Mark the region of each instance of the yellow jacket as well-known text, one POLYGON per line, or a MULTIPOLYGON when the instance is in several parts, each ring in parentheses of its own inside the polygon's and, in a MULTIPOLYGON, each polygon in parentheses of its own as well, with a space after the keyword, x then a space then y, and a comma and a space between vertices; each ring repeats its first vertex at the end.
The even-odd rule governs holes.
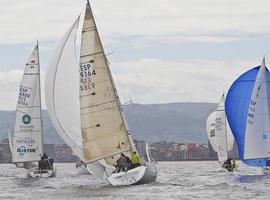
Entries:
POLYGON ((140 164, 140 159, 138 155, 134 153, 133 154, 132 152, 131 157, 132 164, 140 164))

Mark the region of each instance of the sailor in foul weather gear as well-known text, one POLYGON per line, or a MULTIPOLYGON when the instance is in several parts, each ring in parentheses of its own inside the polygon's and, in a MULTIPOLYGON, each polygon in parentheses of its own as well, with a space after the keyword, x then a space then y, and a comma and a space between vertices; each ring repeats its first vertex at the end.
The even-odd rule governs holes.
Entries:
POLYGON ((132 152, 131 157, 131 159, 133 168, 135 168, 139 166, 140 166, 140 159, 137 153, 136 152, 137 151, 132 152))

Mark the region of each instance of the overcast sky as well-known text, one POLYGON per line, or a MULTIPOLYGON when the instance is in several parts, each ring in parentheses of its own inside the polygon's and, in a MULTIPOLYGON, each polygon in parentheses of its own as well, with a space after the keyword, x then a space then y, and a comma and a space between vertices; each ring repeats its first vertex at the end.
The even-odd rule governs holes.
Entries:
MULTIPOLYGON (((109 57, 113 73, 122 102, 132 100, 137 103, 151 103, 184 102, 188 101, 197 102, 217 102, 223 91, 227 91, 231 83, 242 73, 254 66, 260 65, 262 58, 266 56, 266 62, 270 64, 270 2, 266 0, 254 1, 240 0, 116 0, 91 0, 93 10, 106 52, 114 54, 109 57)), ((0 110, 15 110, 19 84, 25 64, 37 40, 40 40, 40 49, 42 73, 42 82, 43 86, 48 62, 52 52, 67 29, 74 21, 85 5, 86 0, 0 0, 0 89, 1 93, 0 102, 0 110)))

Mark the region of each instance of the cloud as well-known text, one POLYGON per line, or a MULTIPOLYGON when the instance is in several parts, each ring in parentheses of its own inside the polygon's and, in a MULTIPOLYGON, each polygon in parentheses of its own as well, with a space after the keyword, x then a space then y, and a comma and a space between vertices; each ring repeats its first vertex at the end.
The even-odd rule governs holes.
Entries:
MULTIPOLYGON (((2 96, 1 94, 0 103, 0 110, 15 110, 16 108, 17 101, 19 90, 20 82, 22 78, 23 72, 24 71, 17 69, 1 72, 0 70, 0 89, 2 96)), ((45 108, 44 86, 45 80, 45 73, 41 71, 41 87, 42 103, 43 103, 42 107, 45 108)))
MULTIPOLYGON (((131 36, 147 37, 159 40, 180 42, 183 41, 208 42, 222 42, 240 40, 244 37, 269 37, 270 28, 268 20, 270 16, 268 9, 270 5, 269 1, 263 0, 259 3, 255 1, 239 0, 221 0, 217 1, 211 0, 192 0, 188 1, 180 0, 139 0, 135 1, 127 0, 119 0, 115 1, 103 0, 92 0, 91 2, 101 35, 106 39, 111 40, 116 37, 131 36)), ((45 40, 54 40, 62 36, 67 28, 70 26, 82 9, 85 4, 86 0, 45 0, 28 0, 24 1, 8 0, 0 0, 1 24, 0 43, 28 43, 38 39, 45 40)))
POLYGON ((122 62, 117 64, 113 63, 112 68, 118 89, 123 102, 125 102, 132 99, 134 102, 143 103, 189 102, 217 102, 223 92, 227 92, 227 91, 234 80, 240 75, 252 67, 260 64, 253 61, 233 61, 207 60, 190 60, 170 61, 155 59, 142 59, 142 60, 122 62))
POLYGON ((6 85, 11 84, 18 83, 21 77, 22 77, 23 71, 16 69, 14 70, 7 71, 5 72, 1 72, 0 70, 0 84, 2 85, 6 85))
MULTIPOLYGON (((188 60, 170 61, 158 59, 143 59, 116 63, 113 60, 111 67, 114 79, 116 83, 117 90, 123 103, 127 102, 131 100, 137 103, 156 103, 179 102, 217 102, 223 92, 227 92, 230 86, 236 78, 254 66, 261 65, 257 61, 247 60, 230 61, 216 60, 188 60)), ((0 72, 0 89, 3 95, 0 99, 0 110, 11 110, 15 109, 18 95, 19 83, 23 72, 20 70, 12 70, 4 72, 0 72)), ((43 108, 45 108, 44 87, 45 72, 41 72, 42 103, 43 108)))

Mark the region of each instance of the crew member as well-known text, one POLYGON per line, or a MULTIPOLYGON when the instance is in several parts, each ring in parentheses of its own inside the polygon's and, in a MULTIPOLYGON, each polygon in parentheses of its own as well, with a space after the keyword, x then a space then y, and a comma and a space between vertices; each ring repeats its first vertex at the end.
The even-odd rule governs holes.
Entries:
POLYGON ((136 151, 134 151, 133 153, 132 151, 131 158, 133 168, 135 168, 139 166, 140 166, 140 159, 136 151))

